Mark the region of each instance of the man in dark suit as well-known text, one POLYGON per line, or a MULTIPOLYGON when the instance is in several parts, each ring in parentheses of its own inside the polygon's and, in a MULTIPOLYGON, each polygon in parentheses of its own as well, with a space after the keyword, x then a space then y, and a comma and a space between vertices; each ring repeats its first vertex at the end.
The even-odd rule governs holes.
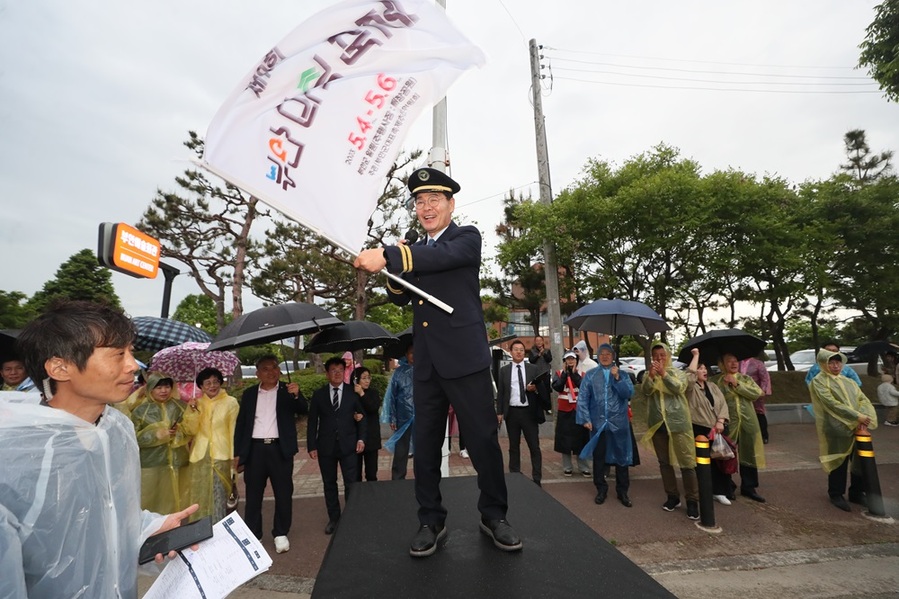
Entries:
POLYGON ((344 383, 345 364, 341 358, 333 357, 324 364, 329 383, 314 392, 311 399, 307 431, 307 448, 312 459, 319 461, 329 521, 325 529, 326 534, 332 534, 336 529, 341 513, 337 483, 337 468, 339 463, 343 478, 346 495, 355 481, 358 462, 357 454, 363 453, 365 447, 366 425, 363 407, 352 387, 344 383), (354 418, 356 413, 363 415, 358 421, 354 418))
POLYGON ((526 351, 522 341, 514 340, 510 347, 513 362, 500 369, 497 398, 497 411, 499 422, 505 420, 509 441, 509 472, 520 472, 520 441, 522 433, 530 451, 533 481, 539 486, 542 478, 542 455, 538 439, 539 425, 545 421, 544 411, 538 396, 534 380, 539 374, 537 367, 525 361, 526 351))
POLYGON ((415 488, 420 526, 410 546, 410 554, 415 557, 429 556, 435 552, 439 541, 446 537, 445 522, 447 511, 442 504, 439 486, 441 454, 449 406, 453 407, 474 466, 478 474, 480 527, 501 550, 516 551, 522 548, 521 540, 506 520, 508 505, 502 458, 497 436, 497 424, 490 367, 491 361, 480 296, 481 234, 474 226, 457 226, 451 219, 460 185, 441 171, 422 167, 411 174, 408 182, 419 223, 428 235, 412 247, 402 240, 399 245, 361 251, 354 265, 372 273, 385 268, 453 307, 452 315, 405 287, 388 282, 388 297, 397 305, 412 304, 414 317, 413 338, 415 344, 414 399, 415 488))
POLYGON ((258 538, 262 538, 262 500, 267 480, 271 481, 275 502, 275 512, 272 532, 277 553, 289 551, 288 535, 292 521, 293 467, 294 455, 298 452, 296 421, 297 415, 308 414, 308 405, 297 384, 281 382, 278 358, 267 354, 256 361, 256 374, 259 384, 246 389, 243 393, 234 431, 235 470, 243 466, 246 491, 244 519, 248 527, 258 538))

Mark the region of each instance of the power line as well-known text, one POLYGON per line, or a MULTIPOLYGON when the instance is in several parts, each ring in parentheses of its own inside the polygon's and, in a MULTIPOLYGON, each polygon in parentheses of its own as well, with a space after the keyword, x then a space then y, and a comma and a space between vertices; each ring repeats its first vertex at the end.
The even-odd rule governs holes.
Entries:
MULTIPOLYGON (((838 90, 829 91, 823 90, 771 90, 744 88, 718 88, 702 87, 680 86, 667 86, 644 84, 601 81, 557 76, 556 79, 582 82, 603 85, 646 88, 709 91, 762 93, 797 94, 868 94, 883 93, 879 90, 862 90, 854 91, 848 90, 844 91, 838 90)), ((720 82, 723 84, 730 82, 720 82)))
MULTIPOLYGON (((557 68, 553 69, 562 72, 575 72, 601 74, 613 75, 625 77, 635 77, 652 79, 724 84, 755 85, 777 85, 784 86, 788 85, 797 86, 821 86, 825 85, 836 86, 872 86, 877 84, 873 81, 854 83, 832 82, 824 82, 820 83, 810 82, 746 81, 731 81, 708 79, 701 79, 677 77, 668 77, 657 75, 647 75, 632 73, 624 73, 615 71, 557 68)), ((738 75, 751 75, 749 74, 735 74, 738 75)))
POLYGON ((730 62, 674 58, 666 57, 651 57, 647 56, 615 54, 598 52, 584 51, 562 49, 544 45, 544 49, 570 53, 575 54, 584 54, 641 60, 650 60, 666 62, 675 62, 705 64, 711 64, 731 66, 761 67, 766 68, 787 68, 810 69, 835 70, 851 70, 855 68, 854 66, 832 66, 810 65, 784 65, 730 62))
POLYGON ((459 208, 462 208, 501 196, 505 194, 510 191, 517 191, 524 188, 534 184, 538 184, 538 181, 533 181, 489 196, 463 204, 459 204, 459 208))

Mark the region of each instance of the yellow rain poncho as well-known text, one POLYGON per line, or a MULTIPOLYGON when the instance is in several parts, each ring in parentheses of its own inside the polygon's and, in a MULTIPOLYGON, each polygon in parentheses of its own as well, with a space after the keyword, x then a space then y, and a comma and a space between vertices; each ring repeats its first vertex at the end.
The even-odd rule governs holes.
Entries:
POLYGON ((855 445, 855 432, 859 424, 859 415, 865 415, 871 419, 868 429, 873 430, 877 428, 877 419, 874 407, 855 382, 844 376, 831 374, 826 366, 831 357, 840 356, 844 365, 847 359, 844 355, 822 349, 818 353, 817 360, 821 370, 812 380, 809 388, 816 419, 816 426, 819 442, 819 458, 825 471, 829 473, 841 465, 845 458, 853 452, 855 445))
POLYGON ((647 371, 642 383, 642 390, 648 402, 647 431, 640 441, 645 445, 652 448, 652 439, 657 430, 664 424, 669 433, 669 459, 671 465, 684 469, 694 469, 696 461, 692 425, 689 407, 685 394, 688 384, 686 374, 670 365, 670 353, 666 345, 657 343, 652 347, 664 347, 668 356, 664 376, 652 379, 647 371))
POLYGON ((190 458, 191 494, 190 504, 199 503, 199 510, 191 516, 193 521, 211 514, 215 522, 224 517, 226 500, 231 491, 231 475, 234 452, 233 442, 236 420, 239 409, 238 401, 223 389, 212 399, 203 394, 198 400, 199 426, 191 448, 190 458))
POLYGON ((726 400, 729 415, 728 436, 737 444, 739 463, 759 469, 766 466, 763 441, 760 427, 753 403, 764 394, 760 387, 747 375, 737 373, 733 375, 738 384, 732 389, 724 380, 724 373, 711 377, 710 382, 717 385, 721 390, 726 400))
POLYGON ((143 509, 165 514, 176 512, 189 506, 190 484, 188 469, 189 461, 188 444, 197 431, 199 423, 199 412, 190 409, 178 399, 176 390, 165 402, 156 401, 152 396, 153 391, 167 376, 157 373, 153 373, 148 376, 146 399, 131 410, 131 417, 140 450, 141 474, 141 501, 143 509), (176 422, 175 435, 168 434, 176 422))

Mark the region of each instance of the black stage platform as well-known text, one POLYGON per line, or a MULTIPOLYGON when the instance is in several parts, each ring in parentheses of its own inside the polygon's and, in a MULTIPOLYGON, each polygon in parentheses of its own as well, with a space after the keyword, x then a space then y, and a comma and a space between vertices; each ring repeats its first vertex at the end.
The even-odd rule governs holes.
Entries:
POLYGON ((669 598, 674 596, 544 491, 519 473, 506 475, 510 501, 509 520, 523 540, 524 549, 512 554, 496 549, 489 538, 478 530, 477 492, 476 477, 445 478, 441 484, 444 505, 448 508, 448 537, 433 556, 413 559, 408 553, 409 544, 418 527, 417 510, 412 480, 358 483, 353 489, 339 526, 327 550, 312 593, 313 599, 432 597, 495 598, 596 597, 669 598))

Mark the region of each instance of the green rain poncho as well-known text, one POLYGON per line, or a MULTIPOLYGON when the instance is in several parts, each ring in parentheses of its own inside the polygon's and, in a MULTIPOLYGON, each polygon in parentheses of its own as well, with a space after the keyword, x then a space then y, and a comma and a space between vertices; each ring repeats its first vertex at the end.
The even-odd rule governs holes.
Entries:
POLYGON ((685 374, 671 365, 668 346, 656 342, 653 347, 664 347, 668 356, 664 376, 652 379, 647 372, 642 383, 642 391, 648 403, 647 431, 640 441, 645 445, 652 448, 652 438, 658 429, 664 424, 669 432, 669 458, 672 465, 684 469, 694 469, 696 464, 695 447, 689 406, 685 394, 688 384, 685 374))
MULTIPOLYGON (((717 385, 724 395, 727 404, 729 416, 728 435, 738 445, 738 457, 741 464, 759 469, 766 466, 763 441, 759 424, 753 402, 764 394, 760 387, 749 376, 739 373, 734 373, 737 384, 733 389, 724 382, 724 373, 711 377, 710 382, 717 385)), ((725 367, 720 366, 723 372, 725 367)))
POLYGON ((130 414, 140 450, 141 472, 141 504, 144 509, 166 514, 182 510, 188 506, 190 487, 188 470, 189 460, 188 444, 197 430, 199 422, 198 413, 192 410, 185 410, 186 405, 179 400, 175 391, 164 403, 153 399, 152 392, 160 382, 166 380, 171 384, 171 379, 162 374, 153 373, 148 376, 144 401, 134 407, 130 414), (167 434, 175 422, 178 425, 173 436, 167 434))
POLYGON ((825 471, 829 473, 838 467, 853 452, 855 445, 855 432, 859 424, 858 418, 861 414, 871 418, 868 428, 872 430, 877 428, 877 419, 874 407, 855 382, 845 376, 830 374, 827 365, 831 357, 839 356, 845 365, 846 361, 845 355, 821 349, 818 354, 817 361, 822 371, 812 379, 809 389, 816 418, 816 426, 819 442, 819 458, 825 471))

